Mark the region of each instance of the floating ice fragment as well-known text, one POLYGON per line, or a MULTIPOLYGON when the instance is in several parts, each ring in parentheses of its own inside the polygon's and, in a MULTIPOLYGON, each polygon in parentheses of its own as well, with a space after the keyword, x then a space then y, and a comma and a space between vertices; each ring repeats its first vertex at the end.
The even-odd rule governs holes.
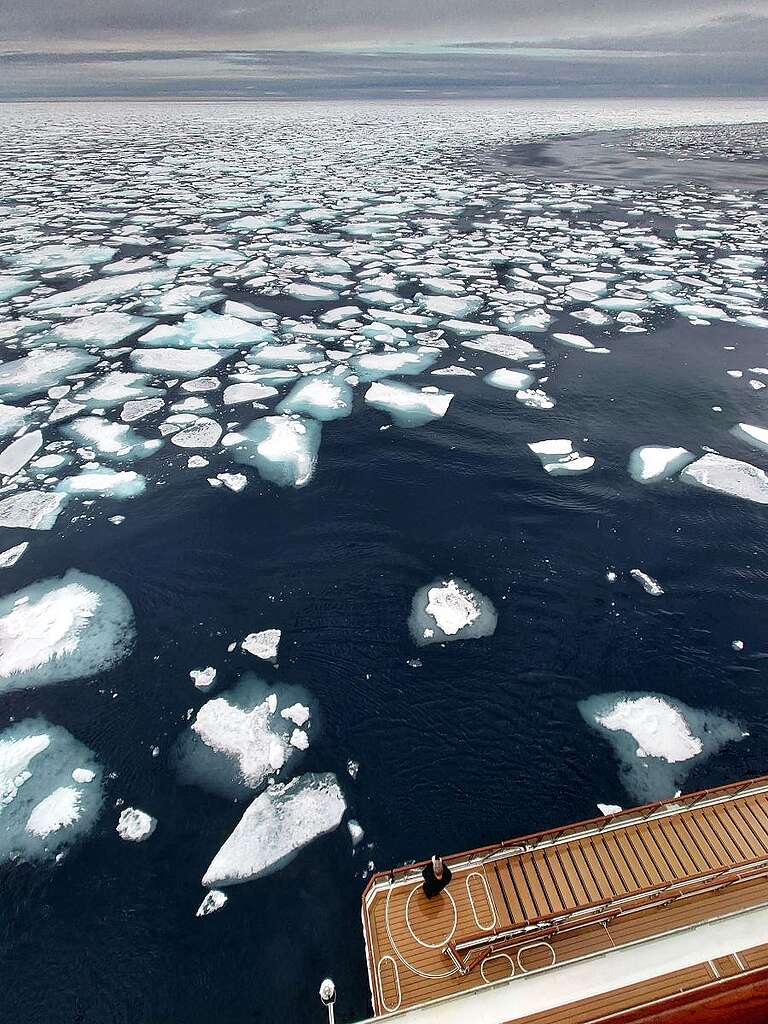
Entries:
POLYGON ((223 432, 222 427, 214 420, 204 417, 198 417, 196 421, 173 435, 170 440, 174 445, 184 448, 213 448, 219 440, 223 432))
POLYGON ((10 265, 25 270, 49 270, 57 268, 83 266, 109 263, 117 251, 113 248, 97 245, 75 246, 61 244, 51 244, 4 257, 10 265))
POLYGON ((16 564, 24 554, 29 545, 28 541, 20 544, 0 552, 0 568, 8 568, 16 564))
POLYGON ((519 391, 528 388, 530 384, 534 382, 535 378, 533 374, 523 371, 514 370, 506 368, 501 368, 491 372, 484 377, 485 382, 494 387, 506 390, 519 391))
POLYGON ((353 819, 349 819, 347 822, 347 826, 349 831, 353 847, 356 847, 362 840, 364 836, 364 830, 357 821, 353 819))
POLYGON ((590 341, 582 336, 568 333, 552 333, 552 338, 567 347, 578 349, 593 349, 594 347, 590 341))
POLYGON ((23 397, 45 390, 61 381, 65 376, 79 372, 93 365, 98 360, 95 356, 66 349, 38 349, 21 358, 0 365, 0 397, 23 397))
POLYGON ((0 864, 17 856, 29 860, 51 857, 87 834, 94 824, 102 806, 102 773, 91 752, 63 729, 38 718, 17 723, 0 734, 0 864), (77 783, 86 783, 84 789, 77 783))
POLYGON ((68 322, 57 325, 45 336, 45 340, 55 340, 69 345, 102 348, 109 347, 137 334, 154 323, 153 319, 131 315, 119 312, 100 312, 68 322))
POLYGON ((219 910, 225 905, 228 900, 228 896, 223 891, 212 889, 207 893, 196 912, 197 917, 207 916, 219 910))
POLYGON ((51 530, 66 500, 66 495, 35 490, 29 490, 0 499, 0 527, 33 529, 34 530, 51 530))
POLYGON ((527 362, 540 358, 543 354, 528 342, 522 339, 507 335, 488 335, 483 337, 461 342, 462 347, 473 350, 486 352, 511 361, 520 362, 527 362))
POLYGON ((730 430, 731 434, 755 448, 764 451, 768 451, 768 429, 745 423, 738 423, 730 430))
POLYGON ((8 436, 14 433, 23 426, 30 415, 29 410, 0 403, 0 438, 8 436))
POLYGON ((451 640, 478 638, 491 635, 496 631, 497 613, 491 601, 464 581, 457 578, 449 578, 421 588, 415 593, 408 622, 411 634, 416 643, 423 645, 451 640))
POLYGON ((410 347, 393 351, 369 353, 350 359, 350 366, 354 369, 359 380, 367 382, 380 380, 390 376, 415 375, 429 369, 440 356, 439 349, 432 347, 410 347))
POLYGON ((147 440, 134 432, 128 425, 110 422, 98 416, 91 416, 78 418, 63 428, 63 432, 81 444, 87 445, 108 459, 131 461, 147 457, 155 453, 164 444, 161 439, 147 440))
POLYGON ((374 407, 388 412, 396 425, 403 427, 417 427, 444 416, 454 396, 450 393, 436 389, 426 392, 404 384, 374 382, 369 387, 364 400, 374 407))
POLYGON ((763 504, 768 504, 768 477, 765 472, 750 464, 715 454, 708 453, 684 468, 680 474, 680 478, 684 483, 698 486, 763 504))
POLYGON ((248 481, 247 477, 243 474, 238 473, 234 474, 230 473, 218 473, 216 479, 228 489, 235 493, 239 493, 243 491, 247 485, 248 481))
POLYGON ((92 281, 68 291, 54 293, 32 301, 28 308, 34 311, 41 311, 94 302, 107 302, 137 293, 145 287, 155 287, 172 282, 176 275, 176 270, 151 270, 138 273, 106 277, 92 281))
POLYGON ((746 735, 734 722, 711 713, 694 709, 670 697, 646 693, 620 693, 595 696, 579 703, 579 711, 589 725, 603 732, 612 745, 619 759, 622 782, 632 796, 643 802, 670 796, 680 789, 690 769, 706 757, 717 752, 726 743, 740 740, 746 735))
POLYGON ((309 719, 310 715, 310 711, 308 707, 298 702, 291 706, 283 709, 280 713, 283 718, 292 722, 298 727, 303 727, 309 719))
POLYGON ((334 774, 305 774, 285 785, 271 786, 253 801, 230 836, 213 859, 202 880, 205 886, 229 885, 241 883, 277 871, 291 861, 301 849, 320 836, 337 828, 346 810, 346 805, 334 774))
POLYGON ((175 756, 179 778, 184 783, 198 785, 219 795, 236 798, 262 787, 270 777, 278 773, 300 756, 297 749, 289 744, 293 726, 282 716, 277 714, 279 692, 281 701, 294 700, 304 694, 299 688, 280 686, 277 692, 253 674, 245 674, 236 687, 205 703, 199 710, 191 727, 179 740, 175 756))
POLYGON ((199 314, 191 313, 186 315, 180 323, 158 325, 141 337, 140 341, 141 345, 159 348, 168 347, 185 349, 194 348, 234 348, 250 346, 267 341, 274 341, 274 336, 271 331, 233 317, 207 311, 199 314))
POLYGON ((157 820, 145 812, 128 806, 120 814, 116 830, 122 840, 136 842, 142 842, 151 836, 157 827, 157 820))
MULTIPOLYGON (((321 421, 328 421, 348 416, 352 410, 353 393, 352 388, 341 379, 328 375, 321 375, 299 381, 290 392, 276 407, 278 413, 297 413, 311 416, 321 421)), ((248 385, 238 385, 243 388, 248 385)))
POLYGON ((664 594, 663 588, 659 585, 657 581, 647 574, 639 569, 630 569, 630 576, 639 582, 645 591, 652 596, 660 596, 664 594))
POLYGON ((241 642, 241 648, 246 651, 263 660, 276 660, 282 632, 278 629, 268 629, 260 632, 250 634, 241 642))
POLYGON ((100 466, 63 479, 57 486, 56 490, 69 495, 83 497, 99 496, 117 499, 127 499, 143 494, 146 489, 146 478, 134 471, 114 471, 100 466))
POLYGON ((214 667, 210 666, 203 669, 192 669, 189 674, 196 688, 205 691, 211 690, 216 680, 217 675, 217 671, 214 667))
POLYGON ((129 358, 137 369, 157 373, 167 373, 175 376, 194 377, 211 369, 223 360, 229 358, 234 354, 231 350, 225 351, 221 350, 195 349, 180 350, 171 348, 157 348, 144 350, 134 350, 129 358))
POLYGON ((271 398, 278 394, 277 390, 273 387, 262 384, 254 383, 236 383, 226 387, 223 394, 223 400, 226 405, 233 405, 248 402, 260 401, 266 398, 271 398))
POLYGON ((132 423, 144 418, 147 416, 164 408, 165 404, 164 400, 160 398, 145 398, 126 402, 121 410, 120 419, 126 423, 132 423))
POLYGON ((38 430, 28 433, 10 443, 0 454, 0 476, 13 476, 31 460, 42 445, 43 441, 42 433, 38 430))
POLYGON ((654 482, 668 478, 695 459, 695 455, 683 448, 656 446, 643 446, 633 450, 630 456, 628 470, 633 479, 642 483, 654 482))
POLYGON ((221 441, 238 463, 255 465, 262 477, 281 486, 301 487, 307 484, 314 473, 321 436, 321 424, 315 421, 282 415, 264 417, 255 421, 248 427, 234 434, 227 434, 221 441))
POLYGON ((132 648, 135 636, 133 612, 128 599, 120 589, 104 580, 71 569, 63 577, 42 580, 0 600, 0 692, 39 686, 94 675, 106 670, 124 659, 132 648))
POLYGON ((552 439, 528 444, 529 449, 538 456, 545 471, 551 475, 562 475, 583 473, 593 469, 595 459, 590 456, 584 456, 574 450, 572 441, 565 439, 552 439))

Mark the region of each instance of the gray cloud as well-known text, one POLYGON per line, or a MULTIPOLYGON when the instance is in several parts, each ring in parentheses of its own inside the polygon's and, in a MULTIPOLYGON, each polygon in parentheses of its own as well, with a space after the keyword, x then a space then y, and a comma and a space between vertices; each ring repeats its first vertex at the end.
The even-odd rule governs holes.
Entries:
POLYGON ((323 45, 330 46, 497 40, 520 44, 562 40, 622 38, 625 42, 651 34, 673 41, 678 34, 705 30, 712 45, 716 44, 718 25, 732 33, 728 23, 765 13, 765 0, 417 0, 221 0, 25 0, 11 3, 5 0, 0 32, 0 43, 16 49, 58 49, 80 43, 105 44, 112 48, 150 48, 154 43, 178 49, 186 46, 310 48, 323 45))

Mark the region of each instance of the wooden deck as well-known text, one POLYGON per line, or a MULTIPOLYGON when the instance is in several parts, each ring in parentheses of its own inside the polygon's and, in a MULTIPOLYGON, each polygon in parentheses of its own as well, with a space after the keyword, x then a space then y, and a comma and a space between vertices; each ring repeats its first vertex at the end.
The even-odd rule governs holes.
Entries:
MULTIPOLYGON (((454 877, 447 891, 428 902, 421 891, 421 864, 372 877, 363 899, 363 923, 374 1013, 385 1015, 476 988, 482 988, 756 906, 768 905, 768 776, 750 782, 699 793, 447 858, 454 877)), ((590 1016, 535 1017, 532 1021, 593 1020, 590 1016)), ((662 979, 648 990, 662 998, 662 979)))

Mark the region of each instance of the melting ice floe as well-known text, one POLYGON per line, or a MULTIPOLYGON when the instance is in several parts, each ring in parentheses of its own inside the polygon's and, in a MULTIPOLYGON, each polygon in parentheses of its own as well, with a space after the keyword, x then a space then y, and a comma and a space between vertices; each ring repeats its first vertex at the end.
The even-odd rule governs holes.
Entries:
POLYGON ((116 586, 104 580, 71 569, 63 577, 42 580, 0 600, 0 692, 38 686, 75 679, 105 671, 126 657, 135 642, 135 628, 132 608, 125 594, 116 586))
POLYGON ((434 388, 417 389, 404 384, 374 382, 369 387, 365 396, 366 402, 374 407, 388 412, 396 425, 403 427, 416 427, 445 416, 454 394, 434 388))
POLYGON ((0 526, 11 528, 23 528, 37 530, 51 530, 66 500, 66 495, 35 490, 29 490, 0 499, 0 526))
POLYGON ((285 785, 278 784, 270 787, 253 801, 230 836, 213 859, 202 879, 204 885, 211 887, 237 884, 275 872, 291 861, 301 849, 320 836, 338 828, 347 807, 334 774, 304 774, 285 785))
POLYGON ((768 477, 764 471, 751 464, 709 453, 682 469, 680 479, 685 483, 713 490, 762 504, 768 503, 768 477))
POLYGON ((573 448, 573 442, 567 439, 555 439, 531 443, 528 446, 531 451, 538 456, 544 469, 551 475, 559 475, 578 474, 587 472, 593 468, 595 461, 594 457, 582 455, 573 448))
POLYGON ((306 748, 312 729, 304 691, 299 688, 277 683, 270 686, 253 674, 245 674, 236 687, 207 702, 200 708, 192 725, 180 738, 175 755, 178 777, 183 783, 196 785, 228 798, 236 798, 262 787, 270 779, 298 760, 297 752, 306 748), (307 711, 299 731, 296 726, 294 709, 297 705, 307 711), (288 709, 292 715, 282 714, 288 709), (295 735, 298 730, 304 738, 295 735))
POLYGON ((461 579, 452 578, 433 583, 418 590, 414 596, 408 624, 413 638, 417 643, 423 645, 454 640, 477 638, 492 635, 495 631, 497 623, 497 612, 490 600, 461 579))
POLYGON ((276 660, 281 636, 280 629, 268 629, 255 633, 248 634, 241 644, 242 649, 263 660, 276 660))
POLYGON ((64 729, 39 719, 30 719, 13 725, 0 734, 0 863, 17 856, 23 859, 38 859, 52 856, 89 833, 102 807, 102 771, 91 752, 64 729))
POLYGON ((213 889, 207 893, 196 912, 197 917, 207 916, 217 911, 223 907, 229 899, 225 892, 213 889))
POLYGON ((695 459, 695 455, 683 448, 656 446, 645 446, 633 449, 629 461, 629 472, 633 479, 642 483, 654 482, 670 477, 695 459))
POLYGON ((121 839, 134 842, 141 842, 150 837, 156 829, 157 821, 154 817, 139 809, 128 807, 121 811, 117 825, 116 830, 121 839))
POLYGON ((253 464, 264 479, 282 486, 300 487, 308 483, 314 473, 321 436, 321 425, 312 420, 286 416, 266 416, 253 422, 243 430, 225 435, 222 442, 237 462, 248 465, 253 464))
POLYGON ((57 485, 57 491, 73 496, 84 498, 98 496, 116 499, 126 499, 135 497, 144 493, 146 489, 146 478, 134 471, 115 471, 96 465, 94 468, 66 478, 57 485))
POLYGON ((298 382, 284 400, 277 405, 276 411, 282 413, 294 413, 308 415, 322 421, 327 421, 348 416, 352 411, 353 389, 342 379, 327 374, 298 382))
POLYGON ((639 801, 651 801, 669 796, 682 787, 690 770, 727 743, 740 740, 746 735, 735 722, 710 712, 694 709, 670 697, 655 694, 618 692, 591 697, 579 703, 578 707, 585 721, 604 735, 612 745, 620 763, 620 774, 626 790, 639 801))

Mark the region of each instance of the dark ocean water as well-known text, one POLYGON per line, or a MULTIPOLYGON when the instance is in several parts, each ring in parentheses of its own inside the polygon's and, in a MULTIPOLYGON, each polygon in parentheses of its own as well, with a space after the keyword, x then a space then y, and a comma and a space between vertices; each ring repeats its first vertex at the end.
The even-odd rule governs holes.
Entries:
MULTIPOLYGON (((102 678, 3 695, 3 721, 41 714, 77 735, 115 776, 108 784, 107 808, 96 831, 56 866, 17 864, 0 868, 0 1018, 14 1024, 229 1024, 319 1021, 317 986, 327 974, 337 981, 337 1019, 350 1021, 370 1013, 359 910, 367 860, 381 868, 594 816, 596 801, 629 805, 612 750, 581 718, 576 703, 589 695, 623 689, 657 692, 736 719, 750 735, 698 766, 685 783, 692 790, 767 771, 766 707, 768 680, 768 544, 765 507, 668 482, 638 485, 626 474, 629 451, 642 443, 707 447, 768 469, 768 456, 746 449, 724 429, 737 420, 756 422, 755 393, 732 387, 726 368, 766 365, 766 332, 728 323, 700 329, 679 318, 661 321, 652 333, 621 336, 605 358, 560 349, 547 390, 559 403, 548 413, 522 407, 511 394, 468 378, 423 379, 456 392, 449 416, 417 429, 379 429, 389 418, 357 402, 351 418, 325 424, 318 468, 309 487, 279 490, 255 477, 240 495, 200 486, 196 475, 162 471, 174 456, 167 447, 154 459, 153 476, 165 480, 137 501, 97 504, 88 523, 41 535, 2 581, 6 593, 74 566, 121 586, 135 607, 138 640, 134 655, 102 678), (366 839, 353 855, 345 827, 316 841, 278 874, 231 889, 227 907, 199 921, 200 877, 244 808, 178 783, 170 764, 173 744, 201 699, 187 677, 191 666, 218 665, 222 688, 255 664, 247 653, 226 654, 227 644, 266 624, 283 630, 278 669, 266 665, 260 675, 302 685, 320 709, 321 723, 301 769, 336 772, 366 839), (451 574, 472 582, 499 610, 498 628, 491 638, 416 649, 406 629, 411 599, 418 586, 451 574), (545 437, 569 437, 596 458, 599 470, 581 477, 549 478, 525 445, 545 437), (150 842, 122 843, 114 830, 116 798, 154 814, 160 823, 150 842), (667 593, 653 600, 627 574, 636 565, 653 574, 667 593), (346 774, 350 758, 361 765, 356 781, 346 774), (747 645, 740 655, 730 648, 736 637, 747 645), (127 515, 118 529, 107 516, 127 515)), ((577 330, 601 344, 603 333, 563 317, 551 330, 577 330)), ((483 356, 486 371, 503 362, 483 356)))

